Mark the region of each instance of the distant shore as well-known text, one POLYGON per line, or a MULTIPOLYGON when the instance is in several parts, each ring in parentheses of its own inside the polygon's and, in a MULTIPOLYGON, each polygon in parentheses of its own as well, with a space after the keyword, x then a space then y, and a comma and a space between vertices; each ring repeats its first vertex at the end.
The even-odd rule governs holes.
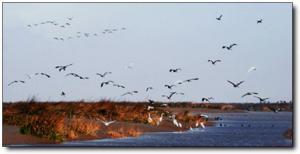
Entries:
MULTIPOLYGON (((76 103, 67 103, 63 102, 57 103, 38 103, 4 103, 3 108, 3 146, 26 144, 32 145, 39 144, 58 144, 65 141, 82 140, 88 140, 108 138, 137 137, 147 132, 163 132, 186 131, 191 127, 195 128, 195 122, 202 122, 206 126, 214 126, 215 119, 210 117, 207 119, 200 115, 208 113, 235 112, 246 112, 246 109, 241 108, 242 104, 217 104, 217 105, 205 103, 200 104, 184 103, 172 104, 165 106, 161 104, 137 103, 113 103, 109 102, 89 103, 78 102, 76 103), (182 124, 182 128, 174 125, 171 116, 176 114, 176 120, 182 124), (110 120, 115 120, 117 121, 108 126, 103 125, 102 121, 107 121, 110 120), (159 118, 162 113, 164 114, 162 122, 157 124, 159 118), (151 122, 148 121, 148 115, 149 113, 153 121, 151 122), (154 107, 154 109, 148 109, 148 106, 154 107)), ((251 109, 256 108, 255 111, 273 112, 272 107, 280 108, 280 110, 289 111, 293 111, 288 104, 258 104, 260 107, 248 105, 251 109)))

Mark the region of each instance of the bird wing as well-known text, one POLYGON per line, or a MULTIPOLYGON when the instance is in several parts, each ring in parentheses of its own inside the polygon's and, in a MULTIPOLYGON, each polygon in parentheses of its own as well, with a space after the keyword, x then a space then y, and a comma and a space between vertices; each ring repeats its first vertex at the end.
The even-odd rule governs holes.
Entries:
POLYGON ((17 82, 18 81, 14 81, 8 84, 9 87, 11 84, 12 84, 17 82))
POLYGON ((232 82, 228 80, 226 81, 228 82, 234 86, 235 86, 235 83, 232 82))
POLYGON ((237 87, 238 86, 244 82, 245 81, 239 81, 241 82, 237 83, 237 87))
POLYGON ((248 95, 249 95, 249 93, 246 93, 240 97, 244 97, 248 95))
POLYGON ((221 60, 215 60, 215 62, 221 62, 221 60))
POLYGON ((115 120, 113 121, 107 122, 108 126, 109 125, 115 122, 115 120))

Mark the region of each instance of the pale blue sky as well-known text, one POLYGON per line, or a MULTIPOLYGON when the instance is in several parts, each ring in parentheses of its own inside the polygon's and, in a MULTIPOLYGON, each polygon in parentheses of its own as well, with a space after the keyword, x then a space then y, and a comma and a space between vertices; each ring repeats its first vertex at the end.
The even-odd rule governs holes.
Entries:
POLYGON ((76 100, 97 100, 103 98, 109 98, 115 100, 129 100, 133 101, 144 100, 148 98, 167 101, 160 95, 170 93, 163 85, 190 78, 199 77, 199 81, 178 86, 173 89, 186 95, 173 97, 173 101, 194 101, 199 102, 201 98, 211 96, 218 102, 235 102, 258 101, 251 96, 247 98, 240 98, 243 93, 250 91, 259 92, 261 97, 270 97, 272 101, 292 99, 292 3, 143 3, 51 3, 4 3, 3 10, 3 101, 10 101, 25 100, 30 96, 36 95, 41 101, 76 100), (54 20, 59 23, 66 23, 68 17, 74 17, 69 28, 61 28, 50 25, 42 25, 30 28, 26 25, 50 20, 54 20), (99 37, 93 37, 59 41, 52 39, 57 36, 66 37, 79 32, 98 33, 99 37), (119 89, 110 85, 100 89, 100 82, 111 79, 127 87, 126 89, 119 89), (89 81, 64 76, 71 71, 89 77, 89 81), (25 75, 43 72, 50 74, 53 78, 49 79, 37 76, 30 80, 25 75), (109 35, 100 33, 105 29, 126 27, 125 31, 118 31, 109 35), (64 72, 59 72, 53 68, 57 65, 63 65, 73 63, 75 64, 64 72), (240 88, 233 88, 226 80, 238 81, 245 80, 240 88), (230 51, 223 50, 221 46, 235 43, 239 44, 230 51), (110 71, 113 73, 102 79, 94 74, 100 72, 110 71), (138 90, 138 94, 131 96, 120 97, 124 92, 138 90), (12 80, 25 80, 27 84, 18 84, 7 86, 12 80), (220 59, 223 61, 213 66, 207 62, 208 59, 220 59), (180 73, 169 73, 168 68, 183 68, 180 73), (132 70, 124 69, 130 62, 135 64, 132 70), (152 85, 155 90, 146 93, 145 88, 152 85), (247 73, 248 69, 253 66, 257 67, 256 71, 247 73), (223 13, 223 19, 217 22, 216 18, 223 13), (62 90, 66 93, 66 97, 59 96, 62 90), (259 19, 263 19, 262 25, 255 22, 259 19))

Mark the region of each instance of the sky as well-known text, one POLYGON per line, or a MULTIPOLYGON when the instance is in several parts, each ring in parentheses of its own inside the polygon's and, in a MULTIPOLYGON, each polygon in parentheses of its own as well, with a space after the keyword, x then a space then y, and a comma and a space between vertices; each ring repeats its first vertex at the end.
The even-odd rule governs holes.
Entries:
POLYGON ((3 102, 26 100, 34 95, 39 101, 72 101, 77 100, 96 101, 102 99, 110 99, 116 101, 144 101, 148 99, 159 101, 168 101, 163 95, 169 95, 170 91, 163 84, 172 84, 176 81, 199 77, 198 81, 177 85, 172 91, 181 92, 185 95, 174 95, 171 101, 185 101, 200 102, 202 97, 214 97, 213 102, 257 102, 258 100, 252 96, 241 98, 244 93, 253 91, 258 92, 260 97, 269 97, 271 101, 292 100, 292 3, 3 3, 3 102), (108 85, 101 88, 100 82, 111 80, 126 87, 125 89, 108 85), (65 75, 69 73, 76 73, 90 78, 87 80, 83 80, 70 76, 65 75), (54 66, 66 64, 74 64, 63 71, 59 72, 54 66), (239 88, 235 88, 227 82, 228 79, 234 82, 245 81, 239 88), (233 43, 238 44, 229 51, 221 48, 224 44, 228 46, 233 43), (38 72, 48 73, 52 78, 32 75, 38 72), (121 96, 124 92, 138 90, 138 94, 121 96), (207 59, 219 59, 222 61, 213 66, 207 59), (95 74, 110 71, 113 73, 101 78, 95 74), (24 80, 26 84, 18 83, 7 86, 13 80, 24 80), (176 73, 170 73, 169 68, 181 68, 182 70, 176 73), (59 25, 45 24, 39 24, 46 21, 55 21, 59 25), (101 33, 106 29, 117 29, 112 33, 101 33), (255 71, 247 72, 250 67, 256 67, 255 71), (145 88, 152 86, 153 90, 146 92, 145 88), (54 37, 64 38, 64 41, 55 40, 54 37), (59 26, 69 22, 70 26, 61 27, 59 26), (262 24, 257 24, 258 19, 263 19, 262 24), (82 33, 90 33, 89 37, 85 37, 82 33), (66 96, 60 96, 62 91, 66 92, 66 96), (215 20, 222 14, 222 20, 215 20), (132 64, 131 70, 125 67, 132 64), (31 80, 25 74, 31 75, 31 80), (75 38, 78 34, 81 38, 75 38), (92 35, 97 32, 97 36, 92 35))

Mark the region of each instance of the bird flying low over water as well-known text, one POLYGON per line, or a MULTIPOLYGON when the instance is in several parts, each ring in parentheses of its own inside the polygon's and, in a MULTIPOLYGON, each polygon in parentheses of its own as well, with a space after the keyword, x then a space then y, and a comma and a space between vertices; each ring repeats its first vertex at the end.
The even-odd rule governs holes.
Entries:
POLYGON ((114 84, 112 85, 120 88, 125 88, 125 86, 118 84, 114 84))
POLYGON ((9 86, 15 83, 25 83, 25 81, 21 80, 16 80, 11 82, 7 85, 9 86))
POLYGON ((248 69, 248 73, 256 70, 256 67, 252 67, 248 69))
POLYGON ((169 89, 173 89, 171 88, 177 85, 169 85, 165 84, 164 86, 168 88, 169 89))
POLYGON ((183 70, 180 68, 176 68, 174 69, 169 69, 169 72, 175 72, 173 73, 183 70))
POLYGON ((35 75, 42 75, 48 78, 52 77, 51 76, 45 73, 35 73, 35 75))
POLYGON ((257 95, 259 93, 255 92, 249 92, 245 93, 245 94, 240 97, 243 97, 253 95, 257 95))
POLYGON ((223 15, 221 14, 220 16, 215 19, 220 20, 221 20, 221 19, 223 15))
POLYGON ((103 78, 104 77, 109 74, 112 74, 112 72, 106 72, 102 74, 98 73, 95 74, 103 78))
POLYGON ((153 90, 153 87, 147 87, 146 90, 146 92, 150 90, 153 90))
POLYGON ((222 46, 223 49, 231 50, 232 48, 233 47, 237 45, 238 44, 234 43, 228 46, 224 46, 226 45, 222 46))
POLYGON ((59 72, 64 71, 65 71, 67 67, 74 65, 72 64, 67 64, 69 65, 56 66, 55 65, 56 70, 57 68, 59 72))
POLYGON ((241 81, 237 83, 233 83, 232 81, 227 80, 227 82, 229 82, 234 88, 238 88, 240 84, 241 85, 244 81, 241 81))
POLYGON ((115 82, 110 80, 108 81, 103 82, 99 85, 102 87, 105 85, 108 85, 109 83, 113 83, 115 82))
POLYGON ((211 62, 214 66, 217 62, 221 62, 221 60, 214 60, 214 61, 209 59, 208 62, 211 62))
POLYGON ((261 19, 259 20, 257 20, 257 24, 262 23, 263 20, 261 19))
POLYGON ((128 95, 132 95, 136 93, 138 93, 138 91, 129 91, 131 92, 127 92, 121 95, 122 96, 128 95))
POLYGON ((209 101, 214 99, 215 98, 211 97, 203 97, 202 100, 203 101, 211 102, 209 101))
POLYGON ((115 121, 107 121, 109 122, 103 121, 101 120, 102 123, 106 126, 108 126, 113 123, 117 121, 113 120, 115 121))
POLYGON ((260 103, 264 102, 268 99, 270 98, 262 98, 257 96, 253 96, 259 99, 260 103))

